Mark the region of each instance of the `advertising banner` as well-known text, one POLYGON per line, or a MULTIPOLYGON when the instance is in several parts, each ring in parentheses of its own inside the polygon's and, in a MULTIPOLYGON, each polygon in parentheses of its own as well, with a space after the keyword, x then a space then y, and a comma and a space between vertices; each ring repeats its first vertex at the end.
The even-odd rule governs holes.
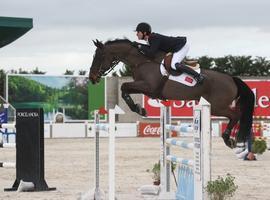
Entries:
POLYGON ((105 81, 102 79, 100 86, 95 87, 89 94, 90 83, 87 76, 78 76, 68 75, 58 76, 34 74, 8 74, 6 80, 6 98, 9 103, 16 108, 44 108, 44 121, 56 121, 57 118, 61 113, 62 117, 61 122, 78 121, 89 120, 89 108, 95 108, 95 106, 105 106, 105 81))
MULTIPOLYGON (((160 128, 160 123, 150 123, 140 122, 138 126, 138 136, 141 137, 160 137, 161 127, 160 128)), ((177 136, 177 132, 173 131, 172 132, 172 137, 176 137, 177 136)))
POLYGON ((249 80, 244 82, 248 83, 247 84, 252 90, 255 95, 255 105, 254 116, 260 118, 260 117, 265 118, 269 118, 270 116, 270 81, 266 80, 249 80))
MULTIPOLYGON (((263 128, 261 125, 261 123, 257 122, 259 123, 255 122, 257 123, 253 123, 252 126, 252 131, 255 137, 256 136, 262 136, 263 128)), ((239 124, 238 124, 232 129, 231 136, 235 137, 236 133, 238 133, 239 129, 239 124)), ((225 130, 228 123, 222 122, 221 125, 221 134, 224 133, 225 130)))
MULTIPOLYGON (((88 118, 92 120, 94 119, 94 110, 97 110, 101 108, 106 108, 106 80, 105 78, 101 78, 100 82, 97 84, 93 85, 93 84, 89 82, 88 87, 88 118)), ((101 115, 100 118, 101 120, 105 120, 106 119, 106 115, 101 115)))

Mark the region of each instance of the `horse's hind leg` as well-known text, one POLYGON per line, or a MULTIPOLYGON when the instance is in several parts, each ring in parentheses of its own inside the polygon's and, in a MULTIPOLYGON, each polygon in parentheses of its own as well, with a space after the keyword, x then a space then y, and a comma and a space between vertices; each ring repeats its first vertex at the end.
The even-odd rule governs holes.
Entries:
POLYGON ((224 141, 224 142, 227 146, 231 148, 235 148, 236 147, 236 143, 235 140, 230 137, 231 133, 232 130, 237 123, 240 119, 240 111, 237 109, 233 110, 230 108, 225 108, 227 109, 222 109, 217 111, 214 113, 212 114, 219 116, 219 115, 227 117, 229 120, 228 126, 227 124, 225 131, 222 133, 222 137, 224 141))

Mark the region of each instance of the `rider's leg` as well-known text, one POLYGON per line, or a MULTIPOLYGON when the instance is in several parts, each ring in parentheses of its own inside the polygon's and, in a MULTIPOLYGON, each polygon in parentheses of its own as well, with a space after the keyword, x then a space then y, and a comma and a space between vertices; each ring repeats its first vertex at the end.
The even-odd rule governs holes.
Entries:
POLYGON ((183 72, 188 74, 192 76, 197 82, 198 83, 202 83, 204 79, 204 77, 200 74, 198 73, 194 70, 189 67, 188 67, 182 63, 176 63, 175 66, 177 71, 183 72))
POLYGON ((187 54, 189 49, 189 45, 186 43, 179 51, 174 53, 173 56, 171 64, 173 69, 177 70, 178 71, 186 73, 192 76, 197 82, 198 83, 203 83, 201 82, 205 79, 204 78, 201 74, 198 73, 194 70, 187 66, 183 64, 183 60, 187 54))
POLYGON ((180 63, 183 61, 187 54, 189 50, 189 45, 187 42, 181 49, 173 54, 172 60, 171 62, 172 68, 176 70, 175 65, 175 64, 180 63))

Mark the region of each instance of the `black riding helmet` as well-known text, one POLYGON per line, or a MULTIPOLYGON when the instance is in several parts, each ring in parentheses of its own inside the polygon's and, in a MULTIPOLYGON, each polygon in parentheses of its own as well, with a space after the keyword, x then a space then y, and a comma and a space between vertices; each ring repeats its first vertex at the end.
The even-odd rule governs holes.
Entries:
POLYGON ((152 32, 151 27, 148 23, 142 22, 143 23, 139 23, 137 26, 135 31, 139 32, 137 31, 139 31, 143 33, 146 32, 148 34, 150 34, 152 32))

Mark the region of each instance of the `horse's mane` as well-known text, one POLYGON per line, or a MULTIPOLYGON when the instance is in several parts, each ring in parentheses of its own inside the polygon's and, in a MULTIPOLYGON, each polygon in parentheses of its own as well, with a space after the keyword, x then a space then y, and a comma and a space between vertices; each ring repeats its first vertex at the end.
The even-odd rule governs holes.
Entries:
MULTIPOLYGON (((133 42, 126 38, 122 39, 109 40, 104 43, 104 45, 116 44, 121 43, 126 43, 132 45, 133 42)), ((162 51, 158 51, 157 55, 155 59, 155 62, 160 63, 161 61, 164 57, 165 53, 162 51)), ((138 51, 138 53, 142 55, 148 60, 150 59, 138 51)), ((140 44, 142 45, 149 46, 145 44, 144 44, 140 44)))
POLYGON ((127 43, 132 44, 132 43, 129 39, 125 38, 123 39, 121 39, 109 40, 105 42, 105 45, 107 45, 119 43, 127 43))

